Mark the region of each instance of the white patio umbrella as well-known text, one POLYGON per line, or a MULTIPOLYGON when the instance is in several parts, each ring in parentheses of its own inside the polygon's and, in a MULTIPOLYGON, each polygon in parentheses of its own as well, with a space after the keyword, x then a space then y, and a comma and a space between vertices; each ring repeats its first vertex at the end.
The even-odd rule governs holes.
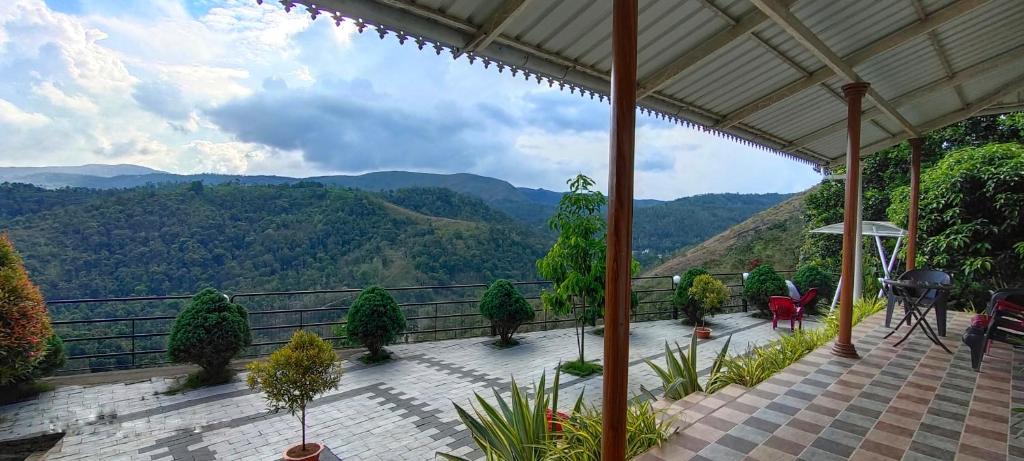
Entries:
MULTIPOLYGON (((882 269, 885 278, 891 278, 891 273, 895 268, 899 249, 903 239, 908 233, 891 222, 875 221, 861 221, 862 235, 867 236, 874 236, 882 269), (887 255, 881 238, 897 238, 896 244, 891 255, 887 255)), ((842 235, 844 223, 841 222, 824 226, 810 231, 814 233, 835 234, 842 235)), ((834 309, 838 301, 840 291, 837 287, 830 309, 834 309)), ((862 261, 858 260, 856 264, 860 265, 862 261)), ((883 294, 880 290, 879 297, 883 294)))

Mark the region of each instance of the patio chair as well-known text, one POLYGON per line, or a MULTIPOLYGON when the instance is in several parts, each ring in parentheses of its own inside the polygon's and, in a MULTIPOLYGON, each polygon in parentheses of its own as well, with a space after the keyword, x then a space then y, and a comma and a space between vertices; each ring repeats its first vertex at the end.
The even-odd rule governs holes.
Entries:
POLYGON ((802 329, 803 308, 797 305, 793 299, 786 296, 771 296, 769 299, 769 308, 772 313, 772 326, 773 330, 777 328, 777 324, 779 320, 789 320, 791 330, 794 330, 794 322, 802 329))
POLYGON ((805 293, 796 301, 796 305, 804 312, 806 313, 808 305, 814 302, 817 296, 818 288, 811 288, 805 293))
POLYGON ((979 371, 984 354, 989 353, 992 341, 1001 341, 1016 345, 1024 341, 1024 288, 1002 289, 994 292, 984 313, 975 316, 963 336, 963 341, 971 350, 972 369, 979 371))
MULTIPOLYGON (((946 319, 947 315, 946 302, 946 292, 937 290, 928 290, 928 293, 924 293, 923 301, 926 303, 934 302, 934 308, 936 315, 936 327, 938 335, 944 337, 946 334, 946 319)), ((897 280, 910 280, 914 281, 947 284, 951 283, 951 276, 947 273, 941 271, 926 269, 916 269, 905 272, 897 280)), ((886 310, 885 326, 890 326, 894 308, 895 308, 895 296, 886 288, 885 293, 888 299, 886 310)))

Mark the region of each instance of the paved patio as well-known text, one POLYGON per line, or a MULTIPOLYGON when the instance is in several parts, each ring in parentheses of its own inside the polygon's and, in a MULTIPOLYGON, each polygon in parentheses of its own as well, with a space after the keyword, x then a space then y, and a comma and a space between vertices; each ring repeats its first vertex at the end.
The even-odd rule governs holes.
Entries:
POLYGON ((1010 435, 1010 406, 1024 406, 1024 354, 998 342, 977 374, 970 367, 969 351, 958 339, 970 319, 965 313, 953 314, 945 342, 954 352, 953 357, 928 341, 920 331, 899 348, 891 347, 896 338, 882 339, 889 330, 882 325, 884 314, 875 315, 854 329, 854 342, 862 358, 858 360, 836 358, 824 346, 752 390, 733 387, 703 399, 695 395, 671 405, 670 412, 678 416, 681 431, 666 444, 641 457, 643 461, 680 460, 843 460, 983 460, 1024 459, 1024 441, 1010 435))
MULTIPOLYGON (((348 361, 340 389, 315 401, 308 412, 308 438, 325 442, 329 451, 322 459, 385 460, 433 460, 437 451, 480 457, 470 437, 457 418, 451 402, 468 403, 473 392, 490 393, 490 387, 508 391, 512 374, 520 385, 529 385, 548 369, 549 378, 556 363, 575 358, 575 338, 572 329, 522 334, 522 345, 501 351, 489 345, 494 339, 478 338, 394 346, 398 360, 372 367, 348 361)), ((285 413, 268 414, 262 396, 252 393, 240 382, 174 395, 163 395, 170 380, 158 378, 139 382, 85 387, 65 386, 29 402, 0 407, 0 440, 19 438, 48 431, 66 431, 66 436, 46 456, 52 460, 97 459, 181 460, 202 459, 279 459, 283 448, 295 442, 299 435, 298 421, 285 413)), ((661 385, 642 358, 662 359, 664 340, 688 344, 691 328, 672 321, 641 322, 632 325, 630 383, 632 393, 638 393, 641 385, 652 389, 661 385)), ((729 333, 733 335, 731 350, 740 352, 790 331, 784 327, 773 333, 768 322, 742 313, 716 316, 715 337, 699 347, 699 365, 708 368, 729 333)), ((561 389, 567 406, 581 390, 594 403, 601 397, 601 377, 581 379, 564 374, 561 389)), ((599 358, 602 354, 602 338, 587 334, 587 358, 599 358)))

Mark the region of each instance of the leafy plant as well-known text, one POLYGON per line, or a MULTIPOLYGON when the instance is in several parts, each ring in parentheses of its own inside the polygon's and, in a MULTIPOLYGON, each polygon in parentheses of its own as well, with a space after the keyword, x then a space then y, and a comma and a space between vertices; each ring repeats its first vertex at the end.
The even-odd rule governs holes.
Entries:
POLYGON ((500 279, 491 284, 483 295, 480 305, 480 311, 483 317, 491 321, 499 336, 499 345, 510 345, 514 343, 512 337, 521 324, 534 319, 535 313, 533 308, 518 291, 512 283, 507 280, 500 279))
POLYGON ((390 356, 384 349, 385 345, 393 343, 397 338, 399 333, 406 328, 406 319, 395 301, 385 289, 374 286, 363 291, 352 304, 346 319, 345 332, 348 337, 357 341, 368 349, 369 355, 365 361, 372 362, 385 360, 390 356))
MULTIPOLYGON (((662 382, 663 395, 667 398, 674 400, 681 399, 695 392, 704 392, 704 388, 700 383, 696 360, 697 353, 696 336, 692 334, 688 352, 684 352, 677 342, 676 347, 678 356, 673 353, 666 340, 665 347, 665 368, 661 367, 646 358, 644 360, 660 378, 662 382)), ((731 335, 727 340, 713 363, 709 377, 709 386, 717 381, 716 376, 720 371, 731 341, 731 335)))
MULTIPOLYGON (((593 406, 586 405, 561 423, 562 429, 559 437, 549 439, 548 448, 546 459, 572 461, 599 461, 601 456, 602 419, 600 411, 593 406)), ((628 405, 626 426, 627 440, 626 459, 631 459, 666 441, 670 435, 671 421, 659 417, 659 412, 655 411, 648 400, 628 405)))
POLYGON ((681 309, 683 313, 686 317, 686 321, 690 324, 695 325, 700 322, 702 315, 700 311, 700 304, 690 298, 689 291, 692 286, 694 281, 698 276, 710 274, 703 268, 691 268, 681 275, 680 281, 676 287, 673 298, 673 304, 681 309))
POLYGON ((226 295, 210 288, 201 291, 192 298, 191 302, 177 317, 168 338, 168 356, 171 361, 194 363, 202 368, 197 378, 200 382, 209 384, 223 382, 231 378, 227 368, 229 361, 251 343, 251 335, 246 311, 241 305, 230 303, 226 295))
MULTIPOLYGON (((606 203, 605 197, 598 191, 591 190, 595 183, 590 177, 580 174, 568 181, 570 191, 562 196, 555 213, 549 221, 550 228, 558 233, 558 238, 547 254, 536 263, 540 276, 552 281, 552 289, 542 291, 541 297, 544 308, 558 315, 574 315, 578 354, 575 368, 571 362, 564 364, 566 372, 570 372, 577 368, 593 370, 596 364, 588 364, 585 358, 585 337, 583 331, 587 318, 593 323, 604 308, 604 297, 606 242, 606 225, 602 210, 606 203)), ((639 269, 639 262, 632 260, 632 270, 635 274, 639 269)))
MULTIPOLYGON (((936 164, 922 173, 921 184, 919 234, 919 267, 944 268, 952 272, 955 285, 954 296, 962 301, 982 302, 987 299, 989 289, 1024 284, 1024 257, 1015 249, 1024 242, 1024 214, 1020 205, 1024 202, 1024 144, 1008 143, 961 149, 949 153, 936 164)), ((909 187, 902 187, 893 192, 889 215, 897 224, 905 225, 908 219, 909 187)))
POLYGON ((817 289, 817 296, 805 308, 808 314, 813 314, 817 312, 817 306, 820 300, 831 298, 834 292, 836 282, 832 274, 824 270, 818 264, 804 264, 798 268, 793 277, 793 282, 802 294, 813 288, 817 289))
POLYGON ((53 335, 49 317, 42 295, 39 290, 29 279, 20 257, 6 234, 0 234, 0 387, 31 380, 38 364, 44 357, 47 350, 47 342, 53 335))
POLYGON ((723 283, 707 273, 696 277, 688 291, 688 298, 697 305, 699 320, 702 326, 706 316, 713 315, 718 312, 729 297, 729 290, 723 283))
POLYGON ((754 269, 748 276, 744 284, 743 291, 743 295, 749 302, 760 310, 763 315, 770 315, 767 305, 769 296, 782 296, 787 294, 788 290, 784 280, 774 269, 771 265, 763 264, 754 269))
MULTIPOLYGON (((471 433, 474 441, 484 453, 488 461, 538 461, 544 459, 553 435, 553 425, 548 422, 548 414, 556 411, 558 406, 560 371, 556 371, 550 392, 546 386, 546 373, 542 375, 539 381, 533 388, 534 398, 532 404, 527 393, 522 391, 512 378, 511 395, 508 400, 502 397, 497 390, 493 390, 497 405, 493 405, 475 392, 476 405, 472 406, 475 414, 471 414, 458 404, 453 404, 460 419, 471 433)), ((578 396, 573 412, 578 412, 582 407, 583 393, 578 396)), ((446 459, 463 461, 464 458, 448 454, 437 453, 446 459)))
POLYGON ((35 377, 42 377, 50 375, 64 366, 67 361, 64 343, 58 334, 53 334, 46 340, 46 351, 36 366, 33 372, 35 377))
POLYGON ((336 361, 337 357, 329 342, 310 332, 299 330, 294 333, 288 344, 271 354, 267 359, 251 362, 248 366, 247 384, 253 391, 262 391, 271 411, 287 410, 292 416, 299 416, 302 428, 302 449, 306 448, 306 409, 309 402, 319 395, 338 387, 342 374, 341 364, 336 361))

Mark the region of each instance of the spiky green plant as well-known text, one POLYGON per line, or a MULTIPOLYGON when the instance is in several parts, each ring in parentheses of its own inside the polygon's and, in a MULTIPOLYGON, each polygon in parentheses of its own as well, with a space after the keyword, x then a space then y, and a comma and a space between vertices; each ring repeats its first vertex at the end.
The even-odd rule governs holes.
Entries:
MULTIPOLYGON (((592 406, 586 404, 581 411, 576 412, 569 418, 561 423, 562 429, 560 436, 550 439, 546 460, 584 461, 599 461, 601 457, 602 420, 600 411, 592 406)), ((646 401, 630 405, 627 410, 627 446, 626 459, 631 459, 666 441, 670 435, 671 420, 659 417, 659 411, 654 410, 650 402, 646 401)))
MULTIPOLYGON (((556 370, 550 393, 546 386, 546 373, 542 375, 538 383, 533 387, 534 399, 531 403, 527 394, 521 391, 513 377, 511 387, 511 395, 507 401, 497 391, 493 389, 496 405, 490 403, 478 394, 474 393, 476 403, 473 407, 475 416, 456 403, 454 406, 462 422, 469 429, 476 444, 485 454, 487 461, 538 461, 545 458, 552 435, 548 421, 548 410, 557 415, 560 373, 556 370)), ((451 461, 466 461, 465 458, 443 453, 437 453, 442 457, 451 461)), ((578 413, 583 405, 581 392, 574 406, 573 413, 578 413)))
MULTIPOLYGON (((666 340, 665 347, 665 358, 666 366, 662 368, 645 357, 645 361, 659 377, 662 382, 663 393, 665 397, 674 400, 681 399, 692 393, 705 391, 699 380, 699 370, 696 363, 696 336, 691 336, 688 352, 684 352, 680 346, 676 344, 677 354, 673 353, 666 340)), ((709 384, 715 381, 715 377, 721 369, 731 341, 730 335, 713 363, 708 380, 709 384)))

